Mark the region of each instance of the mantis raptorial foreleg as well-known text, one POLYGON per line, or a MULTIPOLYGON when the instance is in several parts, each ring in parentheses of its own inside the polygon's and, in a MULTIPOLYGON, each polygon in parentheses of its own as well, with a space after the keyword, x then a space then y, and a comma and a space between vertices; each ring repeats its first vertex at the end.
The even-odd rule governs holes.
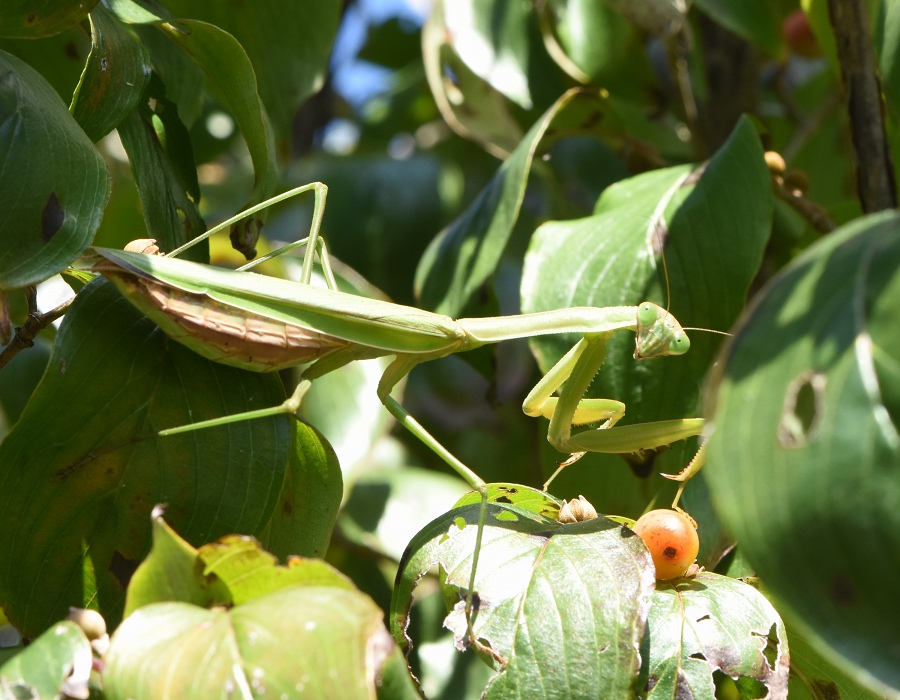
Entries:
MULTIPOLYGON (((319 182, 293 190, 235 217, 195 240, 200 240, 256 210, 304 191, 314 191, 316 202, 309 237, 284 247, 263 259, 306 243, 300 283, 239 271, 224 270, 172 258, 96 248, 95 270, 110 278, 134 305, 157 323, 166 334, 211 360, 262 373, 296 365, 304 368, 295 391, 281 405, 161 430, 163 436, 250 419, 295 412, 313 380, 356 360, 393 356, 378 385, 378 397, 395 418, 461 476, 480 496, 476 543, 465 608, 469 638, 477 644, 472 625, 475 576, 487 511, 486 483, 442 445, 402 407, 390 392, 418 364, 507 339, 573 332, 582 338, 547 374, 528 395, 523 406, 526 414, 550 417, 549 439, 560 451, 572 453, 591 451, 626 453, 655 448, 699 433, 702 421, 691 419, 621 427, 614 426, 624 413, 624 405, 617 401, 583 398, 589 384, 604 361, 607 340, 622 329, 636 333, 635 359, 684 354, 690 345, 687 336, 671 314, 649 301, 637 307, 581 307, 507 317, 455 319, 418 309, 339 292, 329 265, 327 250, 319 234, 327 188, 319 182), (328 288, 310 286, 314 258, 318 252, 328 288), (572 426, 605 420, 600 428, 572 434, 572 426)), ((702 463, 695 459, 677 478, 686 481, 702 463)))

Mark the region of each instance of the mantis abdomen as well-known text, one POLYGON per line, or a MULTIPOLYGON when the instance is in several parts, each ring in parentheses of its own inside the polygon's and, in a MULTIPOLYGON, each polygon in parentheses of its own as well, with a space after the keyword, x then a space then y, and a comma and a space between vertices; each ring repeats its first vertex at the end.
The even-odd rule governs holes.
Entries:
POLYGON ((104 274, 114 282, 133 304, 156 323, 168 336, 208 359, 227 365, 259 372, 273 371, 293 366, 306 364, 346 348, 350 345, 348 341, 298 325, 252 313, 218 301, 204 294, 191 292, 133 275, 104 270, 104 274))

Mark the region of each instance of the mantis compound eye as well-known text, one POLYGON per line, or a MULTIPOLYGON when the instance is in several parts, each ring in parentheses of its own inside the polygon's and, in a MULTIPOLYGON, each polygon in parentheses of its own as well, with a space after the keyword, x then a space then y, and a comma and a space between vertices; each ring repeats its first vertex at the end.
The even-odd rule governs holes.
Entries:
POLYGON ((690 347, 690 341, 686 334, 677 331, 675 335, 671 340, 669 344, 667 354, 671 356, 681 355, 687 352, 690 347))
POLYGON ((659 316, 660 308, 656 305, 650 302, 644 302, 639 306, 637 319, 639 327, 644 327, 653 325, 657 320, 659 316))

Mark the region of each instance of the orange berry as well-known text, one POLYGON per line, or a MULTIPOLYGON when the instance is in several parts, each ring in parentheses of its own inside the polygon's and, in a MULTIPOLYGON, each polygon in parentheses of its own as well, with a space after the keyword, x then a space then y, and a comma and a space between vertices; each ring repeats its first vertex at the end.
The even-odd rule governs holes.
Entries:
POLYGON ((656 570, 658 580, 669 580, 682 577, 695 560, 699 549, 699 540, 694 522, 685 514, 676 510, 658 509, 645 514, 634 524, 633 531, 641 537, 651 554, 656 570))

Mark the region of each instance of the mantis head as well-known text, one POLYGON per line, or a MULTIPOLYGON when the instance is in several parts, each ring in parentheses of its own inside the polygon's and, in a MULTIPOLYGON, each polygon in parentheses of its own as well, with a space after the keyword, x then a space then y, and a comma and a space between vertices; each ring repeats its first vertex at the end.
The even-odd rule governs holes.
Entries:
POLYGON ((642 359, 670 355, 676 356, 686 353, 690 346, 690 341, 679 322, 667 311, 652 302, 643 302, 638 306, 636 340, 635 359, 642 359))

